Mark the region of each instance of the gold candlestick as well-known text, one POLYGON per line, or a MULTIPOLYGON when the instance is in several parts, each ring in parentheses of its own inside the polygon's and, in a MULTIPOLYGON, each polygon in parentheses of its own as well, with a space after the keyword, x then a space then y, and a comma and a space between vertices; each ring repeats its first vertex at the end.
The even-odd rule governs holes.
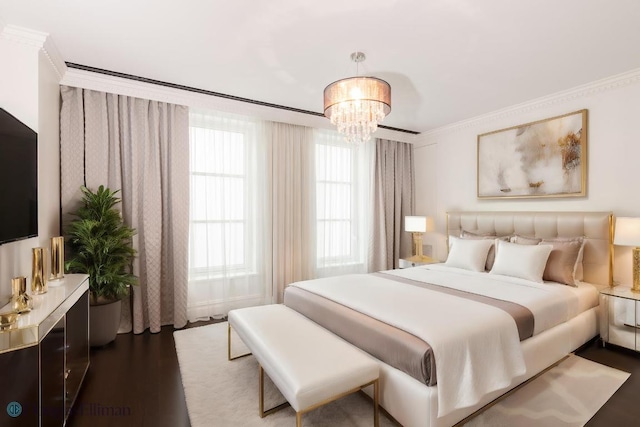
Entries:
POLYGON ((33 305, 33 301, 31 297, 26 293, 26 277, 22 276, 12 278, 12 289, 13 293, 12 300, 12 307, 15 312, 19 314, 25 313, 31 311, 33 305))
POLYGON ((60 236, 58 237, 52 237, 50 242, 51 268, 51 274, 49 280, 58 280, 64 278, 64 237, 60 236))
POLYGON ((46 293, 48 289, 47 284, 47 279, 45 273, 44 248, 40 247, 32 248, 32 276, 31 289, 33 294, 41 294, 46 293))

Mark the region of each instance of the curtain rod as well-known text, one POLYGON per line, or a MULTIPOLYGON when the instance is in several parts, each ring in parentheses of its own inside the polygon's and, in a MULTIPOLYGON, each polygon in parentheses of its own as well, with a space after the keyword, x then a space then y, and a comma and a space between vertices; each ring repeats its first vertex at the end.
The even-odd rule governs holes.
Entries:
MULTIPOLYGON (((253 104, 295 112, 324 118, 324 114, 316 112, 265 102, 211 91, 178 84, 171 83, 134 75, 73 63, 66 62, 67 67, 75 69, 97 73, 157 85, 202 94, 253 104)), ((417 135, 419 132, 398 128, 382 125, 377 126, 383 129, 417 135)))

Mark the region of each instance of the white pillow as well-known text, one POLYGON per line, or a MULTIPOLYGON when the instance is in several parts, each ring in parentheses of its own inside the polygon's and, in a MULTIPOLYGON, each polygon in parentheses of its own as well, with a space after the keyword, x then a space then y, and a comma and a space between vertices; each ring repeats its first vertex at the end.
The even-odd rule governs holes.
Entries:
POLYGON ((498 240, 496 243, 496 258, 492 269, 489 273, 516 277, 541 283, 543 282, 542 276, 545 270, 546 264, 553 247, 554 246, 541 244, 537 245, 522 245, 498 240))
POLYGON ((473 271, 481 272, 485 271, 485 264, 489 250, 495 241, 489 239, 485 240, 477 240, 463 239, 450 236, 449 241, 450 250, 445 265, 473 271))

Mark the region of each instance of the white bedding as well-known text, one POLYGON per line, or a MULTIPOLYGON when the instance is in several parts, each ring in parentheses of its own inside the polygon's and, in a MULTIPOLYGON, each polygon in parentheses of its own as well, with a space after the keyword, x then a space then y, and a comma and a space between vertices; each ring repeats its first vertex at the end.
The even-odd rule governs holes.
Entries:
MULTIPOLYGON (((526 372, 516 325, 512 317, 500 308, 372 275, 350 275, 308 281, 292 284, 363 313, 415 335, 431 345, 435 356, 438 381, 438 418, 457 409, 475 405, 486 395, 509 385, 513 380, 526 372)), ((410 279, 471 292, 516 303, 525 306, 534 314, 535 322, 534 334, 557 325, 580 313, 582 308, 588 306, 592 294, 588 285, 573 288, 557 284, 543 284, 510 277, 477 273, 439 265, 432 265, 411 269, 386 271, 386 273, 410 279)), ((595 304, 598 300, 596 291, 595 304)))
POLYGON ((577 288, 553 282, 547 282, 541 283, 513 277, 486 273, 480 273, 446 266, 442 264, 433 264, 415 268, 385 271, 385 273, 413 280, 434 284, 516 303, 526 307, 534 314, 535 323, 534 328, 534 335, 558 325, 599 304, 599 293, 596 287, 587 283, 577 283, 577 288))

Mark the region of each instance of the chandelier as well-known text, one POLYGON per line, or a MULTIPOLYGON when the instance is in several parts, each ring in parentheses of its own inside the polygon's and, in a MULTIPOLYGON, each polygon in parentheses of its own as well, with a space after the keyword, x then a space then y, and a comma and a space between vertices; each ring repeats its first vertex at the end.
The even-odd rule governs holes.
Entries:
MULTIPOLYGON (((335 125, 340 133, 344 134, 347 142, 352 143, 360 143, 368 141, 372 133, 376 131, 379 123, 391 112, 391 87, 386 81, 373 77, 360 77, 356 71, 356 77, 342 79, 328 85, 324 90, 324 115, 330 119, 331 123, 335 125)), ((351 58, 357 65, 366 59, 365 54, 361 52, 351 53, 351 58)))

